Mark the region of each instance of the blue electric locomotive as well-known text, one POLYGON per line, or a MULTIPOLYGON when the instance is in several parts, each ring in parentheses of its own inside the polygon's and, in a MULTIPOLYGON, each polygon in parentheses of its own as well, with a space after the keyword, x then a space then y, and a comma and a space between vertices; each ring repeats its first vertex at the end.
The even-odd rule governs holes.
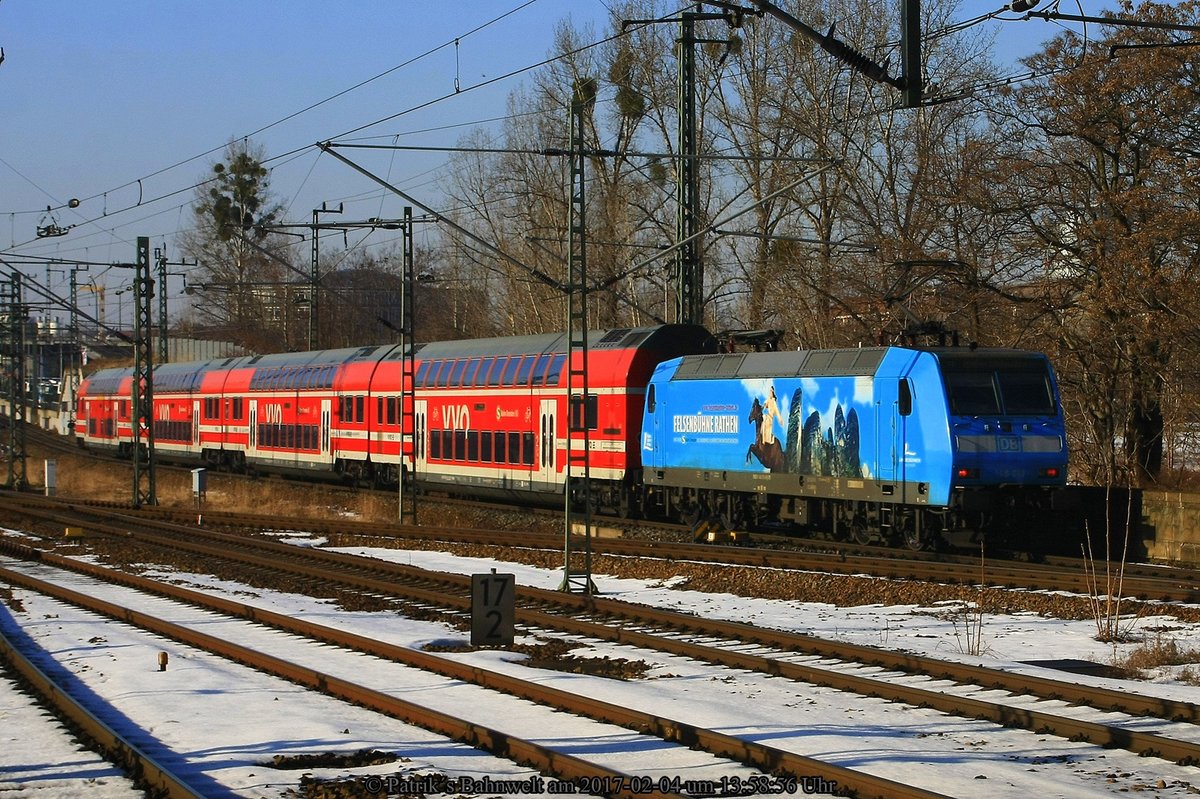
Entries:
POLYGON ((1005 541, 1024 547, 1030 519, 1053 507, 1057 490, 1065 484, 1068 455, 1063 416, 1053 369, 1042 353, 998 349, 877 347, 855 349, 686 356, 659 364, 647 389, 641 444, 646 508, 699 521, 716 518, 737 529, 779 521, 820 529, 838 539, 899 543, 914 549, 946 543, 964 547, 999 532, 1005 541))

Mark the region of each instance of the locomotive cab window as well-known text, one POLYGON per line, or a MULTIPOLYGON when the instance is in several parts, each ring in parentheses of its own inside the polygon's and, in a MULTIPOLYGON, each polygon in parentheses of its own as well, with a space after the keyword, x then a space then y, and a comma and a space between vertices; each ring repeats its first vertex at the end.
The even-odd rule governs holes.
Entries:
POLYGON ((945 361, 943 372, 952 414, 970 416, 1005 415, 1031 415, 1050 416, 1057 413, 1047 364, 1041 359, 985 358, 945 361))
POLYGON ((1037 370, 1003 371, 998 372, 1000 389, 1004 404, 1007 413, 1017 415, 1036 415, 1045 416, 1054 415, 1055 411, 1054 399, 1048 375, 1044 369, 1037 370))

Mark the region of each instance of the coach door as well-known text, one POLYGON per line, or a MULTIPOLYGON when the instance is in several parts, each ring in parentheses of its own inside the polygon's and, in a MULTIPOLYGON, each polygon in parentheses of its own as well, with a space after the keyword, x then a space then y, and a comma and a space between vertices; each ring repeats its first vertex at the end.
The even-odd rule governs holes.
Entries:
POLYGON ((554 484, 556 475, 556 451, 557 447, 556 432, 556 415, 557 401, 553 399, 542 399, 540 403, 539 442, 539 456, 537 478, 540 483, 554 484))
POLYGON ((257 400, 250 400, 248 412, 248 438, 247 455, 256 454, 257 442, 257 400))
POLYGON ((192 444, 195 448, 200 446, 200 415, 201 401, 197 399, 193 401, 191 418, 192 424, 192 444))
POLYGON ((332 399, 322 399, 321 404, 320 427, 319 433, 320 441, 320 451, 323 456, 328 456, 330 452, 330 432, 332 399))
POLYGON ((414 463, 414 472, 419 475, 424 474, 426 470, 427 442, 427 400, 415 400, 413 406, 413 438, 412 442, 414 463))

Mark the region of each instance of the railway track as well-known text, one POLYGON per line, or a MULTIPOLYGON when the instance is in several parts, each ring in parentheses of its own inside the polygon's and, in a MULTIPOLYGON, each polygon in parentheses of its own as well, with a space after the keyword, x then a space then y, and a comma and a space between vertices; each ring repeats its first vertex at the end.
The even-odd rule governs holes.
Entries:
MULTIPOLYGON (((1200 736, 1195 727, 1200 715, 1195 705, 994 670, 734 624, 718 622, 606 600, 522 588, 519 621, 526 625, 629 644, 736 668, 769 674, 973 718, 987 718, 994 722, 1187 763, 1200 762, 1200 736), (1145 722, 1130 717, 1119 723, 1097 723, 1059 706, 1066 701, 1102 711, 1183 720, 1172 735, 1138 730, 1145 722), (1001 700, 979 698, 984 690, 1008 692, 1001 700), (950 690, 942 682, 949 679, 961 686, 950 690), (836 658, 840 662, 832 666, 821 661, 836 658)), ((311 549, 298 553, 293 546, 186 528, 149 533, 130 531, 127 519, 121 519, 115 531, 147 543, 157 538, 164 546, 181 546, 216 557, 236 558, 260 568, 282 569, 316 580, 332 580, 356 589, 461 614, 469 607, 465 576, 440 574, 311 549)))
MULTIPOLYGON (((967 585, 986 585, 1040 591, 1071 591, 1087 595, 1094 590, 1084 560, 1059 558, 1045 564, 911 553, 912 557, 879 548, 849 549, 827 546, 818 550, 766 548, 593 536, 590 548, 597 554, 850 575, 868 574, 877 577, 967 585)), ((204 528, 231 531, 284 530, 329 536, 438 541, 504 546, 514 545, 560 552, 563 534, 522 531, 516 539, 512 530, 466 530, 460 527, 436 525, 397 525, 344 520, 288 519, 284 526, 277 517, 238 513, 204 512, 204 528)), ((1141 564, 1125 564, 1122 596, 1143 601, 1200 603, 1200 571, 1141 564)), ((197 511, 178 508, 144 507, 135 512, 124 504, 51 501, 32 495, 0 495, 0 502, 32 512, 66 506, 85 514, 88 507, 119 513, 123 511, 139 520, 160 519, 182 524, 196 522, 197 511)))
POLYGON ((134 782, 152 795, 169 799, 201 799, 202 795, 136 744, 109 725, 101 715, 91 710, 73 696, 69 689, 36 664, 23 650, 0 629, 0 659, 31 693, 36 694, 48 709, 64 722, 106 760, 131 777, 134 782))
MULTIPOLYGON (((802 780, 824 780, 825 784, 842 786, 857 796, 938 798, 942 794, 857 772, 679 720, 622 706, 407 648, 245 604, 93 566, 82 567, 43 557, 40 562, 70 569, 96 578, 182 601, 214 612, 268 626, 312 640, 347 648, 406 666, 503 693, 600 722, 619 725, 669 742, 772 772, 738 775, 747 784, 800 785, 802 780)), ((646 786, 671 786, 674 778, 623 773, 588 763, 474 720, 454 718, 363 686, 257 651, 11 569, 0 567, 0 577, 13 585, 23 587, 136 626, 373 709, 527 765, 577 785, 635 786, 639 789, 607 792, 612 796, 671 795, 671 791, 647 790, 646 786)))

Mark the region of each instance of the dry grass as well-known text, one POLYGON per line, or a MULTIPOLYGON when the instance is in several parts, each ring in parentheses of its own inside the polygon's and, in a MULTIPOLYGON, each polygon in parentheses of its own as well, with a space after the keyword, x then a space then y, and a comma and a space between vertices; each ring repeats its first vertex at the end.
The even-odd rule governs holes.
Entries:
MULTIPOLYGON (((280 518, 345 518, 380 522, 397 521, 398 498, 374 492, 347 492, 326 485, 275 478, 249 479, 210 472, 204 508, 211 511, 242 512, 276 516, 280 518)), ((28 481, 37 490, 44 486, 43 457, 57 460, 57 494, 64 497, 129 502, 133 496, 132 467, 128 462, 116 460, 108 461, 61 453, 40 453, 31 447, 28 468, 28 481)), ((195 506, 190 472, 185 469, 161 468, 156 473, 156 493, 160 506, 191 508, 195 506)))
POLYGON ((1158 672, 1165 670, 1173 670, 1175 679, 1200 686, 1200 648, 1181 645, 1177 639, 1160 633, 1150 640, 1143 642, 1120 658, 1113 664, 1129 673, 1136 674, 1144 678, 1151 678, 1158 672))

